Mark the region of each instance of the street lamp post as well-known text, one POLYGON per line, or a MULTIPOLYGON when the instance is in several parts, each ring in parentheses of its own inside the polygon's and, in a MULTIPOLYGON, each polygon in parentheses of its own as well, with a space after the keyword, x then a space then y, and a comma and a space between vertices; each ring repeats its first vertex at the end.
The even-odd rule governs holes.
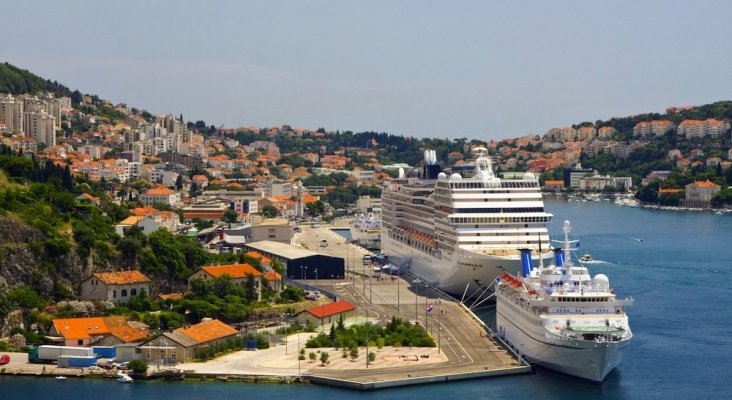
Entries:
POLYGON ((428 327, 428 314, 429 310, 428 301, 428 296, 429 296, 427 291, 428 287, 427 283, 425 281, 424 286, 425 284, 425 331, 427 331, 428 327))
POLYGON ((418 292, 421 281, 418 278, 411 282, 414 284, 415 298, 415 323, 418 323, 418 292))
POLYGON ((316 268, 314 269, 315 277, 315 286, 318 287, 318 269, 316 268))
POLYGON ((437 322, 438 340, 438 354, 440 354, 441 348, 441 315, 442 311, 441 306, 441 299, 438 293, 438 318, 437 322))

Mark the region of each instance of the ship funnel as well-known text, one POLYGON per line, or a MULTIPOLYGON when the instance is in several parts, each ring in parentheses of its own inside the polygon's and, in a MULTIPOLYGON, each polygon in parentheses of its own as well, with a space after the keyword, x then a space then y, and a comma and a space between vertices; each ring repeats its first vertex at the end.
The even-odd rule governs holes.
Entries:
POLYGON ((525 277, 529 277, 531 273, 532 268, 531 249, 520 249, 522 266, 522 275, 525 277))
POLYGON ((559 268, 564 266, 565 254, 565 253, 562 248, 558 248, 554 249, 555 266, 559 268))

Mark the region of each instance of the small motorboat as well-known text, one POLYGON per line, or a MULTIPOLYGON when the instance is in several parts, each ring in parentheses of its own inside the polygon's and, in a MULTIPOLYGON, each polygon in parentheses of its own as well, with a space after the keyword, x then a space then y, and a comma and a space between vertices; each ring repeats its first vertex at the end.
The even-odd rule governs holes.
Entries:
POLYGON ((117 381, 120 382, 125 383, 129 383, 133 382, 133 378, 128 375, 125 373, 120 372, 120 373, 117 374, 117 381))
POLYGON ((62 381, 67 379, 67 377, 65 376, 59 375, 54 378, 57 380, 62 381))
POLYGON ((593 260, 591 255, 589 253, 585 253, 584 255, 580 257, 580 261, 583 262, 589 262, 593 260))

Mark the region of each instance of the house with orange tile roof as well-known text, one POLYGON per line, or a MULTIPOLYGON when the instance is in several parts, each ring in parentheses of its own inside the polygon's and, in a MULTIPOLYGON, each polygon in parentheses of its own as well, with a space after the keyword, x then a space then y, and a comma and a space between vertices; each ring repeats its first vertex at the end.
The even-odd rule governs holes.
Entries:
POLYGON ((122 344, 140 343, 148 338, 150 334, 147 325, 142 322, 129 320, 123 316, 110 316, 103 318, 109 331, 109 335, 107 335, 94 344, 98 346, 116 346, 122 344))
POLYGON ((241 285, 245 285, 249 276, 253 277, 255 282, 255 286, 257 293, 257 299, 261 300, 261 282, 264 274, 249 264, 245 263, 236 263, 238 264, 204 266, 189 276, 188 281, 189 287, 192 280, 198 278, 198 279, 209 280, 225 276, 228 276, 234 284, 241 285))
POLYGON ((157 187, 148 189, 146 193, 140 195, 138 198, 140 202, 147 206, 151 206, 158 203, 174 206, 180 202, 180 193, 166 187, 157 187))
POLYGON ((268 270, 271 266, 271 260, 270 258, 265 256, 258 252, 254 251, 250 251, 245 253, 246 256, 250 257, 259 261, 261 266, 266 270, 268 270))
POLYGON ((711 208, 711 199, 721 190, 721 186, 708 180, 706 181, 695 181, 685 186, 685 198, 680 203, 682 207, 699 208, 711 208))
POLYGON ((346 319, 355 316, 356 312, 356 306, 343 300, 316 306, 300 312, 294 316, 299 324, 306 325, 309 323, 322 326, 329 325, 332 323, 336 323, 340 318, 346 319))
POLYGON ((263 277, 267 288, 277 293, 281 292, 282 286, 282 276, 274 270, 271 269, 265 273, 263 277))
POLYGON ((173 365, 187 362, 196 358, 196 353, 207 348, 235 340, 241 340, 238 330, 216 319, 209 319, 198 324, 177 329, 172 332, 167 332, 141 344, 138 348, 141 352, 142 359, 150 365, 155 364, 173 365))
POLYGON ((76 197, 75 199, 77 203, 84 204, 90 204, 99 205, 100 203, 100 198, 87 193, 82 193, 82 194, 76 197))
POLYGON ((86 346, 97 342, 110 333, 109 329, 106 324, 103 318, 99 317, 91 317, 87 318, 52 319, 51 336, 61 336, 65 346, 86 346))
POLYGON ((562 180, 546 180, 543 189, 546 191, 555 191, 553 192, 563 191, 565 188, 564 181, 562 180))
POLYGON ((132 270, 130 271, 123 271, 96 273, 82 282, 81 287, 81 298, 87 300, 99 300, 110 301, 116 304, 123 303, 127 303, 131 298, 140 294, 143 290, 149 294, 150 280, 145 275, 138 271, 132 270))

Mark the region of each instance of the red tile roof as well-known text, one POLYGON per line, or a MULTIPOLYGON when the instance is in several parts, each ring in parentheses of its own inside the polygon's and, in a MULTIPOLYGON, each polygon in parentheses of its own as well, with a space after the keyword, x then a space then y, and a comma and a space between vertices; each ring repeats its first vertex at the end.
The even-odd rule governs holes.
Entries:
POLYGON ((182 333, 200 343, 203 343, 219 339, 238 334, 238 331, 230 326, 218 320, 214 319, 185 328, 181 328, 176 331, 182 333))
POLYGON ((140 341, 148 337, 149 335, 147 331, 143 329, 134 328, 126 325, 119 326, 114 326, 109 328, 111 334, 116 338, 125 343, 131 343, 140 341))
POLYGON ((306 311, 318 318, 322 319, 328 316, 336 315, 342 313, 356 309, 356 306, 346 301, 341 300, 336 302, 318 306, 306 310, 306 311))
POLYGON ((237 264, 214 266, 204 266, 200 268, 210 275, 216 277, 227 275, 234 279, 243 278, 250 274, 256 277, 258 276, 262 276, 262 273, 255 268, 248 264, 244 263, 245 264, 237 264))
POLYGON ((280 281, 282 278, 280 274, 273 270, 271 270, 264 275, 265 280, 270 281, 280 281))
POLYGON ((95 273, 94 276, 102 282, 108 285, 117 285, 141 283, 149 283, 150 281, 145 275, 138 271, 123 271, 100 273, 95 273))
POLYGON ((166 187, 160 187, 156 188, 151 188, 145 193, 148 195, 169 195, 174 193, 172 190, 166 187))

